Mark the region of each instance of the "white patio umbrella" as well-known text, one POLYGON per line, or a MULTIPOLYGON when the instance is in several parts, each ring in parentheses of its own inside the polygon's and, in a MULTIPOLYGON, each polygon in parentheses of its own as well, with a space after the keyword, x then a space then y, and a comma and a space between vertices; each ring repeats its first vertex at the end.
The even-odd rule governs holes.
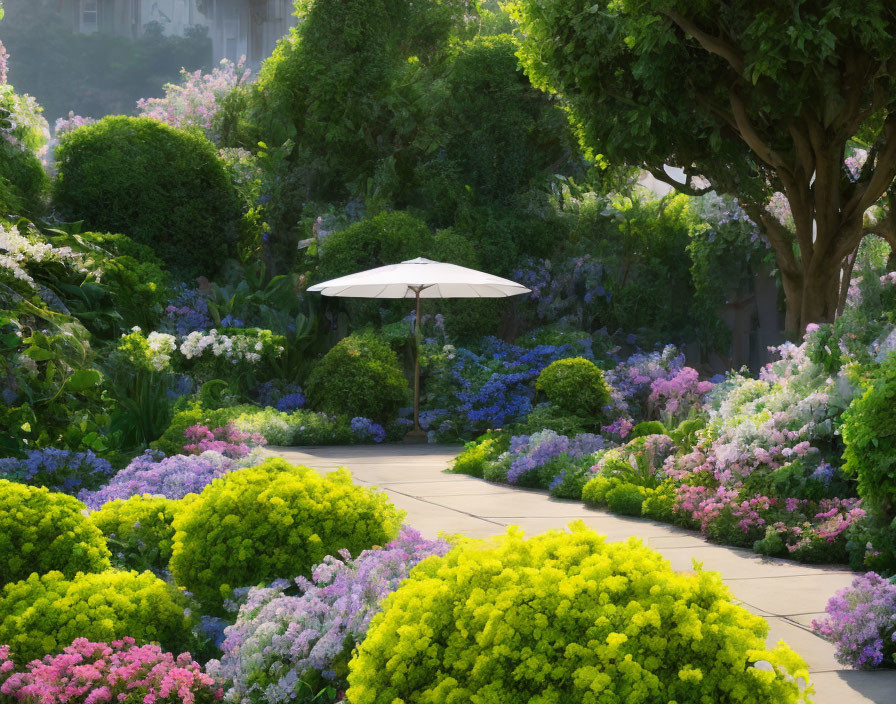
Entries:
MULTIPOLYGON (((530 293, 529 289, 516 282, 472 269, 422 258, 376 268, 313 285, 308 290, 335 297, 399 299, 416 299, 415 331, 420 317, 420 298, 498 298, 530 293)), ((419 425, 419 368, 418 351, 414 346, 414 435, 423 435, 419 425)))

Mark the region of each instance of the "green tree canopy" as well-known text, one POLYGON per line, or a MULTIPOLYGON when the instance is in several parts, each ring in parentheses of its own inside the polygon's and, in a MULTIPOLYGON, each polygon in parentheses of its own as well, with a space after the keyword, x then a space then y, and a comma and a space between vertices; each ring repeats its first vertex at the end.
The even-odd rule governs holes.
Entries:
POLYGON ((842 269, 864 236, 863 215, 887 190, 896 175, 896 86, 892 67, 896 58, 896 16, 886 0, 758 0, 748 3, 732 0, 518 0, 512 5, 526 40, 519 54, 534 85, 565 96, 585 144, 614 160, 640 166, 688 193, 702 191, 698 176, 704 177, 714 189, 736 195, 752 218, 762 226, 774 249, 788 303, 787 328, 798 330, 811 321, 831 319, 836 313, 847 278, 842 269), (765 207, 774 191, 784 192, 793 215, 793 229, 786 228, 765 207), (868 146, 868 159, 852 172, 843 165, 857 136, 868 146), (671 177, 664 167, 683 168, 684 180, 671 177))

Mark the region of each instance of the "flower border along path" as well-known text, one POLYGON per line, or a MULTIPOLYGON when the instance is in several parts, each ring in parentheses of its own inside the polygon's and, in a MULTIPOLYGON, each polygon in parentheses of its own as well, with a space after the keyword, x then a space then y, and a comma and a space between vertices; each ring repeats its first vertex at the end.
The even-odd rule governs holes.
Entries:
POLYGON ((356 483, 381 487, 397 507, 407 512, 407 522, 427 537, 436 537, 439 532, 461 533, 474 537, 488 537, 505 532, 508 525, 521 526, 530 536, 551 529, 561 529, 577 519, 616 542, 634 535, 665 556, 676 570, 691 571, 695 565, 719 572, 743 606, 767 619, 770 625, 769 643, 784 640, 807 660, 815 687, 817 704, 896 704, 896 671, 856 671, 846 669, 834 659, 834 646, 808 630, 813 618, 822 618, 826 602, 835 591, 850 584, 855 574, 844 568, 807 565, 784 560, 766 559, 750 551, 710 544, 697 534, 646 519, 629 518, 587 507, 579 501, 558 500, 540 492, 523 490, 445 471, 462 448, 451 446, 378 445, 287 448, 268 448, 269 452, 326 473, 344 465, 352 472, 356 483))

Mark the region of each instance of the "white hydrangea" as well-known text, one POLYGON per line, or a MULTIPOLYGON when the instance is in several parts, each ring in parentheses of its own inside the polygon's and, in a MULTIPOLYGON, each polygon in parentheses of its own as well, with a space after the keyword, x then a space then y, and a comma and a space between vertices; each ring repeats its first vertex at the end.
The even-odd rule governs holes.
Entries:
MULTIPOLYGON (((261 361, 264 348, 263 342, 250 336, 240 335, 227 336, 214 329, 207 331, 193 331, 184 338, 179 348, 180 353, 187 359, 193 359, 203 356, 208 350, 216 357, 222 357, 234 364, 243 361, 254 363, 261 361)), ((284 349, 280 346, 275 346, 272 351, 276 354, 280 354, 284 349)))
POLYGON ((7 226, 0 222, 0 267, 9 270, 15 278, 27 283, 30 287, 35 288, 35 283, 32 277, 26 271, 25 266, 29 263, 37 263, 53 261, 64 263, 74 267, 80 271, 84 271, 84 256, 75 252, 69 247, 55 247, 49 243, 27 237, 19 232, 17 226, 7 226))

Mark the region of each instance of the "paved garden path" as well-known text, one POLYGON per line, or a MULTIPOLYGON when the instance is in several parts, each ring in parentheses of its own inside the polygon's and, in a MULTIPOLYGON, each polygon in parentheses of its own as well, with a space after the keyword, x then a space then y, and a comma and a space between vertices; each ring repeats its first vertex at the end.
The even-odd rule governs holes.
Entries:
POLYGON ((379 446, 270 448, 293 463, 307 465, 325 473, 345 465, 359 484, 380 487, 398 508, 407 511, 407 522, 429 538, 443 531, 483 538, 505 532, 507 525, 518 525, 531 534, 565 527, 569 522, 579 519, 611 540, 622 540, 635 535, 665 556, 676 570, 692 570, 692 559, 702 563, 704 569, 719 571, 737 599, 748 609, 766 618, 770 625, 769 643, 784 639, 808 661, 817 693, 816 704, 896 704, 896 671, 856 672, 836 663, 833 646, 809 631, 812 619, 821 616, 828 598, 838 589, 850 584, 854 574, 844 568, 810 566, 784 560, 764 559, 747 550, 711 545, 694 533, 644 519, 628 518, 589 508, 578 501, 556 500, 541 492, 513 489, 470 477, 444 472, 461 448, 445 446, 383 445, 379 446))

